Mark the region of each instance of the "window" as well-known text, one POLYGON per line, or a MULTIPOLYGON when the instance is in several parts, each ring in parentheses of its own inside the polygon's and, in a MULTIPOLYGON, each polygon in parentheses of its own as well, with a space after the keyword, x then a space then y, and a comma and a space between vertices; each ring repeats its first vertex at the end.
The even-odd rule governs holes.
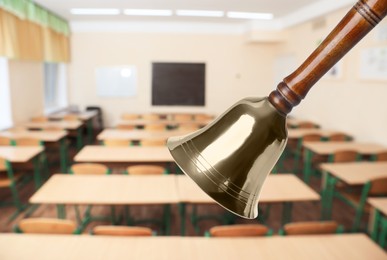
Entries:
POLYGON ((44 63, 44 83, 45 105, 45 113, 51 113, 64 108, 68 106, 67 93, 66 67, 65 64, 55 63, 44 63))
POLYGON ((0 58, 0 130, 2 130, 11 127, 13 123, 12 120, 11 102, 10 89, 9 78, 8 63, 7 59, 3 58, 0 58))

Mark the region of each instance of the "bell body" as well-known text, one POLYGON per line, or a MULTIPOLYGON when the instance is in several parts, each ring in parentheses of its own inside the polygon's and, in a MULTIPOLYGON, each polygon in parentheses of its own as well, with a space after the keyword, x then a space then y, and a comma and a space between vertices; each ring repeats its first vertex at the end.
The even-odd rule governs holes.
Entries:
POLYGON ((247 98, 238 102, 207 126, 193 133, 179 137, 172 137, 168 139, 167 145, 178 166, 191 178, 211 197, 222 206, 233 213, 245 218, 256 218, 258 214, 258 201, 260 192, 266 178, 276 163, 283 151, 287 142, 286 116, 280 114, 271 104, 267 98, 247 98))

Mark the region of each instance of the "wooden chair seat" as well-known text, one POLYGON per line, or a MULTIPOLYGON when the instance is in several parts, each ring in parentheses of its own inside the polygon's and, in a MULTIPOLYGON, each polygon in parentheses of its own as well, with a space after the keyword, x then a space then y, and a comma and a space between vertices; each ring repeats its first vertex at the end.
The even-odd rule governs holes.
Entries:
POLYGON ((213 237, 247 237, 264 236, 268 234, 270 229, 263 225, 257 224, 242 224, 240 225, 236 225, 218 226, 212 227, 209 231, 210 236, 213 237))
MULTIPOLYGON (((4 170, 0 168, 0 188, 9 187, 13 184, 12 183, 11 179, 9 179, 7 173, 3 171, 5 171, 5 168, 4 170)), ((13 175, 14 179, 15 183, 16 182, 20 179, 21 179, 22 175, 21 173, 17 173, 13 175)))
POLYGON ((332 234, 337 233, 338 228, 339 226, 336 222, 332 221, 323 221, 321 222, 307 222, 291 223, 284 225, 283 229, 286 236, 287 235, 299 235, 320 234, 332 234))
POLYGON ((133 165, 135 166, 131 166, 127 167, 126 172, 130 175, 160 175, 166 173, 166 169, 165 168, 161 166, 151 165, 133 165))
POLYGON ((104 175, 109 173, 109 168, 106 166, 102 164, 96 163, 79 163, 71 166, 71 170, 70 168, 71 173, 79 175, 104 175))
POLYGON ((23 233, 40 234, 71 234, 75 233, 76 229, 76 225, 73 221, 69 220, 62 219, 40 218, 30 218, 28 219, 24 219, 19 222, 18 227, 19 231, 23 233))
POLYGON ((152 236, 152 232, 153 233, 151 229, 146 227, 138 227, 130 226, 132 227, 126 226, 104 226, 100 225, 102 226, 95 226, 92 231, 93 236, 94 235, 98 235, 117 236, 152 236))

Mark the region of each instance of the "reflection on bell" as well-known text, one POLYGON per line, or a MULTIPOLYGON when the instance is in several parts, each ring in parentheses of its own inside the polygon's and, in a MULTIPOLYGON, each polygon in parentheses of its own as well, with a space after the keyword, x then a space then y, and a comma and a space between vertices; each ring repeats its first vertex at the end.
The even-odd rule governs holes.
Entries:
POLYGON ((242 217, 255 219, 258 215, 258 201, 260 192, 266 178, 279 158, 285 147, 287 139, 286 118, 277 111, 266 98, 247 98, 240 101, 206 127, 188 135, 179 137, 172 137, 168 139, 167 145, 178 166, 191 178, 211 197, 224 208, 242 217))

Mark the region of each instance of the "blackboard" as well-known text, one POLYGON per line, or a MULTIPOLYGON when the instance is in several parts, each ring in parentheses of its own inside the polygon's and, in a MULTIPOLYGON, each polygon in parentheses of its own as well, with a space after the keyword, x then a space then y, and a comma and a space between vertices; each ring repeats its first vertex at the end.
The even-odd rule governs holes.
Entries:
POLYGON ((152 105, 157 106, 205 106, 205 63, 174 63, 154 62, 152 65, 152 105))

